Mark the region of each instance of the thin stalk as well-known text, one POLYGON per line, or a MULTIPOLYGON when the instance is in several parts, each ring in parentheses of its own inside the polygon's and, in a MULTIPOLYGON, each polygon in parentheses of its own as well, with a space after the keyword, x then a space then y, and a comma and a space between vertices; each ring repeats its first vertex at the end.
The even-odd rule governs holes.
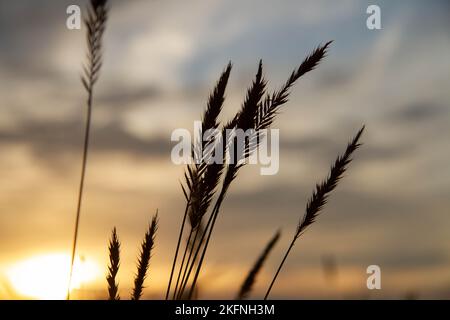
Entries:
POLYGON ((198 264, 194 277, 189 293, 188 298, 188 300, 190 300, 194 291, 195 286, 197 282, 200 271, 206 252, 211 236, 213 228, 217 218, 219 209, 217 208, 214 213, 211 226, 208 233, 208 237, 206 239, 205 245, 204 245, 201 257, 198 264))
POLYGON ((107 0, 91 0, 85 25, 87 30, 88 59, 87 64, 84 68, 84 73, 82 77, 82 83, 88 94, 87 105, 87 115, 84 139, 81 176, 78 195, 74 234, 72 249, 71 260, 67 293, 67 300, 70 300, 70 291, 72 280, 74 263, 78 238, 81 211, 87 162, 92 112, 93 89, 95 84, 98 79, 99 74, 102 63, 102 39, 105 29, 108 13, 107 0))
POLYGON ((92 109, 92 90, 89 90, 88 94, 87 111, 87 117, 85 131, 84 145, 83 150, 82 167, 79 188, 77 204, 77 208, 75 224, 74 234, 71 257, 71 261, 69 277, 69 281, 67 295, 67 300, 70 300, 70 293, 71 285, 73 274, 73 270, 77 244, 79 227, 82 202, 84 187, 84 183, 87 164, 87 160, 89 143, 90 129, 92 109))
POLYGON ((290 245, 281 262, 264 298, 266 300, 289 254, 295 243, 307 229, 311 225, 315 222, 318 216, 326 204, 331 193, 337 186, 346 171, 348 166, 351 162, 353 153, 361 146, 359 140, 366 126, 363 126, 349 143, 343 155, 339 155, 331 167, 328 177, 323 181, 321 183, 317 184, 312 194, 307 203, 305 213, 298 223, 296 231, 290 245))
POLYGON ((292 248, 293 248, 296 241, 296 237, 294 237, 280 264, 275 274, 274 278, 273 278, 269 287, 264 297, 264 300, 268 300, 267 299, 274 284, 285 262, 292 248))
MULTIPOLYGON (((191 299, 202 265, 211 236, 218 214, 226 192, 227 188, 223 188, 217 200, 212 213, 208 222, 208 225, 211 224, 209 230, 206 228, 201 238, 199 247, 194 258, 194 262, 206 234, 208 231, 208 236, 204 245, 201 257, 199 261, 193 281, 189 292, 188 299, 191 299)), ((188 277, 194 265, 194 263, 192 263, 190 271, 188 277)))
POLYGON ((178 258, 178 254, 180 247, 184 230, 184 225, 185 227, 189 207, 190 199, 188 199, 185 210, 182 223, 181 226, 178 239, 174 257, 172 265, 171 272, 167 289, 166 293, 165 300, 168 300, 169 295, 172 282, 177 259, 178 258))
MULTIPOLYGON (((173 295, 173 299, 175 299, 176 295, 180 282, 181 275, 186 259, 188 248, 188 246, 191 240, 193 234, 193 230, 191 227, 187 241, 187 244, 183 254, 183 257, 181 262, 180 271, 178 274, 177 279, 175 286, 173 295)), ((186 263, 189 264, 190 259, 190 255, 186 263)))
MULTIPOLYGON (((191 261, 192 256, 195 249, 195 246, 197 242, 198 237, 200 233, 200 226, 198 226, 192 243, 193 243, 192 247, 189 251, 189 254, 185 269, 183 274, 182 281, 180 287, 181 290, 182 287, 182 291, 180 290, 179 293, 176 298, 181 299, 182 294, 186 286, 188 280, 187 273, 188 268, 191 264, 195 266, 196 257, 191 261)), ((198 245, 199 247, 203 244, 200 241, 198 245)))
POLYGON ((217 201, 216 199, 216 203, 212 212, 209 218, 206 226, 198 245, 197 249, 195 251, 194 257, 189 267, 185 282, 181 284, 180 290, 178 296, 181 297, 184 292, 185 289, 188 281, 189 281, 190 275, 195 264, 195 262, 199 253, 207 232, 212 222, 216 208, 218 199, 217 201))

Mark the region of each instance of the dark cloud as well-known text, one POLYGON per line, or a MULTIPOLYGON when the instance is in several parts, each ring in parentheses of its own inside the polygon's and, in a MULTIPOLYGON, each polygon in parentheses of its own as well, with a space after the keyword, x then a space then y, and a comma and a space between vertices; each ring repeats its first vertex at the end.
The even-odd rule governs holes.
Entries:
POLYGON ((340 255, 339 262, 340 266, 356 266, 354 265, 366 266, 372 264, 376 264, 380 266, 382 271, 389 275, 390 272, 426 269, 431 267, 444 266, 449 263, 448 255, 440 249, 434 248, 430 246, 426 247, 417 247, 413 248, 406 246, 392 245, 388 246, 384 243, 378 250, 373 250, 366 252, 359 252, 358 255, 340 255))
POLYGON ((388 117, 392 120, 400 122, 413 122, 432 121, 445 115, 450 113, 450 106, 436 103, 436 101, 431 101, 427 102, 418 102, 407 105, 403 107, 398 111, 396 111, 388 117))
MULTIPOLYGON (((80 152, 84 133, 84 124, 82 119, 56 120, 30 120, 23 120, 12 130, 0 129, 0 143, 15 143, 27 145, 43 160, 51 161, 59 154, 80 152)), ((170 133, 158 135, 147 139, 139 137, 129 132, 117 121, 113 121, 105 125, 94 125, 92 129, 91 142, 91 147, 95 150, 102 152, 119 152, 145 156, 169 157, 173 144, 170 140, 170 133)), ((304 137, 297 140, 291 139, 281 139, 280 151, 297 154, 300 159, 307 154, 309 160, 318 163, 332 163, 338 154, 343 152, 349 138, 337 140, 331 134, 327 136, 314 136, 304 137)), ((358 161, 366 163, 372 161, 387 161, 410 156, 416 151, 417 145, 406 144, 390 146, 371 143, 363 146, 357 154, 358 161)), ((119 97, 116 101, 113 95, 105 96, 100 100, 109 108, 113 106, 127 108, 126 99, 145 100, 153 94, 144 90, 129 93, 130 98, 119 97)), ((264 195, 263 199, 270 199, 270 195, 264 195)))
POLYGON ((11 68, 17 71, 24 69, 35 68, 48 68, 50 64, 48 60, 48 53, 53 47, 53 43, 55 36, 65 30, 66 12, 67 5, 78 3, 65 0, 61 1, 41 0, 43 1, 0 1, 0 61, 11 68))
MULTIPOLYGON (((338 140, 334 134, 330 131, 328 135, 320 136, 313 136, 303 137, 296 140, 290 138, 281 140, 280 150, 293 152, 298 154, 300 157, 305 154, 310 154, 317 158, 318 162, 327 161, 331 163, 337 155, 343 152, 347 142, 351 137, 340 139, 338 140)), ((368 143, 363 143, 363 147, 358 151, 357 158, 364 162, 377 161, 381 160, 386 161, 402 158, 410 156, 416 152, 417 146, 416 144, 406 142, 400 145, 389 145, 372 142, 368 143)))
POLYGON ((436 248, 415 248, 408 247, 410 248, 397 248, 397 250, 389 249, 384 251, 380 261, 380 265, 385 265, 392 269, 408 270, 409 269, 418 269, 428 267, 442 266, 448 264, 449 260, 447 254, 441 250, 437 250, 436 248))
MULTIPOLYGON (((51 161, 60 154, 67 153, 79 153, 81 149, 84 132, 84 125, 82 121, 68 120, 70 121, 33 121, 23 122, 15 129, 11 131, 0 131, 0 143, 15 143, 29 145, 35 153, 37 155, 44 160, 51 161)), ((93 126, 92 133, 91 146, 93 150, 104 152, 120 152, 145 156, 169 156, 171 148, 170 138, 156 137, 148 140, 139 138, 128 132, 116 121, 104 126, 93 126)))
MULTIPOLYGON (((406 214, 418 209, 418 204, 415 200, 406 203, 401 199, 384 195, 369 195, 362 192, 351 192, 342 190, 339 186, 330 199, 330 205, 325 207, 326 220, 319 222, 322 225, 335 227, 339 229, 372 222, 402 220, 406 214)), ((316 181, 307 183, 299 175, 297 187, 290 184, 279 185, 273 188, 265 187, 264 189, 246 193, 230 192, 229 196, 229 200, 233 207, 233 211, 251 211, 252 209, 258 212, 260 222, 266 220, 270 222, 275 214, 281 221, 288 222, 294 222, 302 216, 307 200, 311 195, 315 186, 315 182, 318 182, 328 174, 326 169, 321 176, 317 177, 316 181)), ((349 183, 344 179, 341 184, 349 183)), ((239 219, 246 219, 240 215, 239 219)), ((351 174, 351 167, 349 171, 351 174)))
POLYGON ((127 86, 117 86, 117 85, 107 89, 109 91, 100 94, 96 100, 97 104, 102 106, 106 109, 114 108, 120 110, 129 110, 129 108, 140 104, 150 102, 146 106, 150 107, 155 104, 151 104, 152 100, 162 96, 164 94, 161 88, 154 86, 144 86, 136 88, 127 88, 127 86))
POLYGON ((357 74, 357 71, 351 70, 351 66, 345 68, 341 67, 334 67, 333 69, 329 68, 324 68, 324 71, 320 73, 317 73, 314 82, 317 88, 321 90, 333 89, 337 87, 346 85, 350 83, 354 78, 357 74))

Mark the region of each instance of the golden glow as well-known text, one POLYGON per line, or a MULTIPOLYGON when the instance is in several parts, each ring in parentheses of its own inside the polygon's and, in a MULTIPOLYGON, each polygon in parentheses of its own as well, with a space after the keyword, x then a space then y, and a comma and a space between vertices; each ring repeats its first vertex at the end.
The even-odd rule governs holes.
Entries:
MULTIPOLYGON (((70 256, 66 254, 46 254, 28 258, 8 268, 7 272, 7 276, 16 293, 28 298, 56 300, 61 299, 65 299, 67 292, 70 262, 70 256)), ((78 258, 75 262, 72 281, 71 290, 78 289, 83 285, 94 280, 99 274, 99 267, 95 262, 78 258)))

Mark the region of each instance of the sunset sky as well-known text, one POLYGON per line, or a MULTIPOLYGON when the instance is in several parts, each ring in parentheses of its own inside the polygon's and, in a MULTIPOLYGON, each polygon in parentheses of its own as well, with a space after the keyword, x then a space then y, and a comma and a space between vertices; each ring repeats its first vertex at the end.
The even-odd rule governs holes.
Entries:
MULTIPOLYGON (((200 120, 209 92, 229 60, 234 62, 222 118, 225 122, 239 109, 261 57, 270 89, 278 89, 304 57, 318 45, 334 39, 327 57, 317 69, 301 79, 292 91, 292 96, 273 126, 280 130, 280 171, 274 176, 260 176, 258 165, 245 166, 230 190, 217 224, 199 288, 201 298, 233 298, 254 260, 279 227, 283 235, 258 280, 253 297, 261 298, 290 240, 316 182, 326 177, 330 164, 363 123, 366 127, 364 144, 319 219, 298 242, 272 292, 272 298, 450 298, 450 3, 446 1, 312 1, 203 0, 199 1, 113 1, 104 42, 104 64, 95 94, 92 136, 80 229, 78 255, 79 271, 76 298, 106 298, 107 245, 111 230, 116 225, 123 246, 119 283, 121 297, 128 299, 140 243, 152 215, 159 208, 160 225, 146 289, 146 298, 163 298, 185 203, 180 184, 185 167, 171 163, 171 132, 179 127, 193 130, 194 120, 200 120), (366 267, 379 264, 382 274, 382 290, 372 292, 366 288, 366 267), (376 3, 381 7, 382 30, 367 30, 367 5, 376 3), (337 266, 336 278, 331 281, 324 275, 323 261, 331 257, 337 266)), ((27 298, 61 298, 58 283, 64 282, 71 246, 81 163, 86 96, 79 79, 85 55, 85 30, 66 29, 66 6, 77 3, 84 9, 87 2, 78 0, 0 1, 0 299, 27 298)))

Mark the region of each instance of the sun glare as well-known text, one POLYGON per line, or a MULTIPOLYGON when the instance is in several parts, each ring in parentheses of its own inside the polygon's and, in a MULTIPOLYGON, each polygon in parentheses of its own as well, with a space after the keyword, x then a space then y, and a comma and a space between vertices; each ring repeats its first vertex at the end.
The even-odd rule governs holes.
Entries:
MULTIPOLYGON (((14 289, 18 294, 27 298, 56 300, 59 299, 65 299, 67 293, 69 266, 70 268, 70 256, 66 254, 47 254, 31 257, 19 262, 8 269, 7 275, 14 289)), ((71 290, 80 289, 83 285, 92 281, 99 275, 99 266, 92 260, 77 259, 75 262, 71 290)))

